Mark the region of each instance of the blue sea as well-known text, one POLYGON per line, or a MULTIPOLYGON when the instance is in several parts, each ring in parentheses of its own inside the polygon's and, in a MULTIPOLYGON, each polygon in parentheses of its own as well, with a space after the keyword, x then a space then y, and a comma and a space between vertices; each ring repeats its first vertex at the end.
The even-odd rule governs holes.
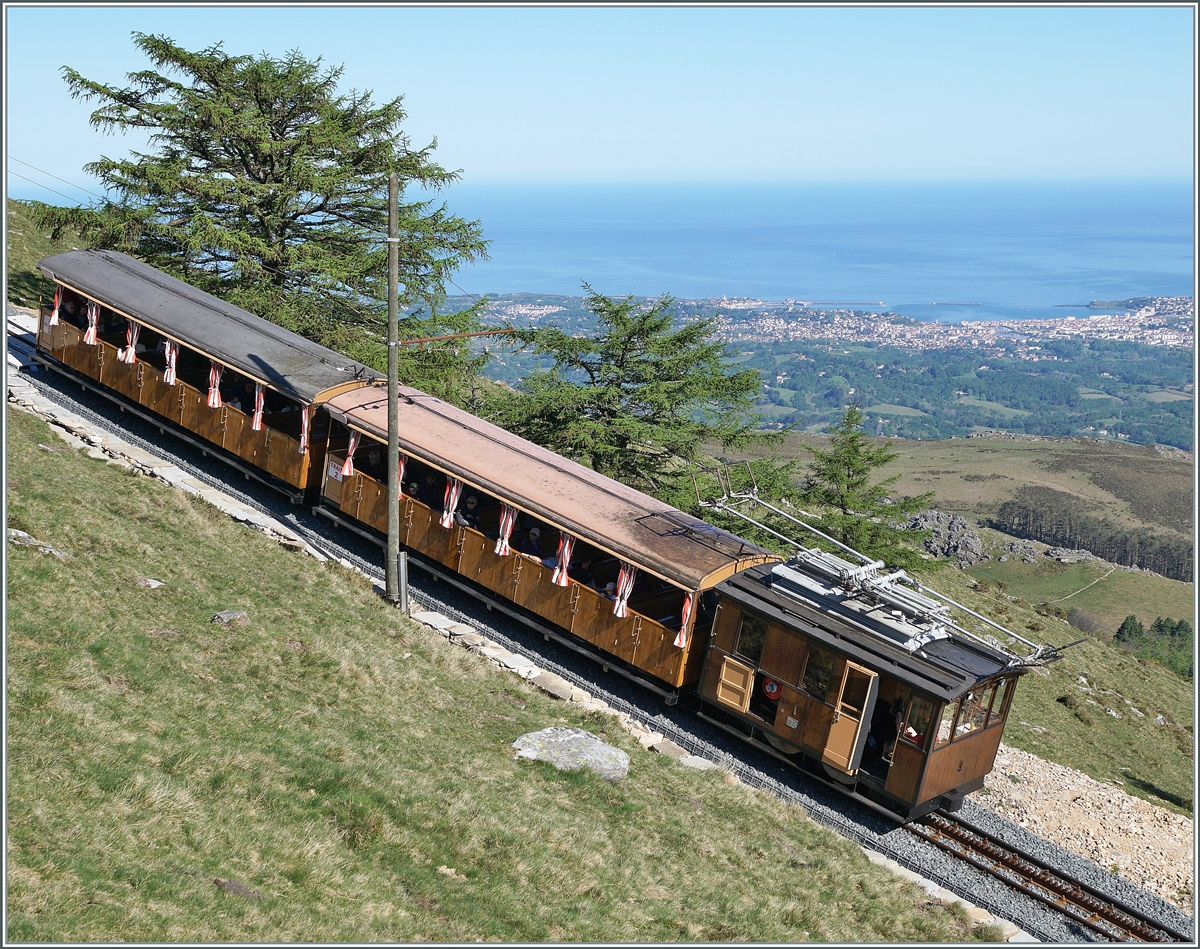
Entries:
POLYGON ((788 298, 828 306, 841 304, 938 321, 1059 317, 1082 313, 1087 302, 1157 295, 1192 295, 1194 280, 1194 219, 1192 183, 1111 182, 749 185, 456 185, 443 194, 451 211, 482 223, 492 259, 461 269, 454 279, 459 288, 475 295, 520 292, 579 295, 583 281, 605 295, 672 295, 679 298, 747 297, 778 302, 788 298))

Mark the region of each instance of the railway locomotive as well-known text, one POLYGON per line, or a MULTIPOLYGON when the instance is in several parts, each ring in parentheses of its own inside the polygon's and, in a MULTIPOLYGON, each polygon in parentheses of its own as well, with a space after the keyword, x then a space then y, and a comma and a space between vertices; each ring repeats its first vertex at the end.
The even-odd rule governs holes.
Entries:
MULTIPOLYGON (((917 581, 844 547, 836 555, 790 540, 796 553, 788 559, 579 465, 416 389, 400 386, 400 542, 421 567, 674 703, 683 697, 708 721, 902 819, 958 806, 992 768, 1019 676, 1057 655, 991 623, 1005 640, 979 637, 954 623, 948 604, 917 581), (1018 640, 1033 650, 1023 658, 1009 647, 1018 640)), ((53 302, 41 306, 36 359, 136 413, 346 528, 385 545, 387 506, 387 387, 381 374, 118 252, 73 251, 45 258, 38 266, 54 285, 53 302)), ((714 505, 736 510, 729 496, 714 505)))

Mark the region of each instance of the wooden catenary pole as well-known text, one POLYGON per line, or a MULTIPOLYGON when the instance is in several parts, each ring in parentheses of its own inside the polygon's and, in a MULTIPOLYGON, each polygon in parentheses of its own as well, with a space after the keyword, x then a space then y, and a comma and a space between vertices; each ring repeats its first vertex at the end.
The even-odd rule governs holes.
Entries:
POLYGON ((407 609, 407 583, 402 590, 399 575, 399 502, 400 497, 398 427, 398 235, 398 177, 394 171, 389 178, 388 233, 388 474, 387 544, 385 594, 388 601, 399 604, 402 609, 407 609))

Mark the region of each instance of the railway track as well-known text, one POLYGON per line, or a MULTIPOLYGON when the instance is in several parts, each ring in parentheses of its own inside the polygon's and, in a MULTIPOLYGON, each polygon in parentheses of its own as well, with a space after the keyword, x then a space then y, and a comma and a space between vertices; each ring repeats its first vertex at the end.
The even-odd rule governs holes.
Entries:
POLYGON ((986 831, 963 819, 936 812, 906 825, 913 833, 1004 882, 1013 889, 1058 911, 1075 923, 1113 941, 1168 942, 1191 942, 1192 936, 1159 922, 1150 921, 1136 909, 1050 868, 1036 857, 1011 843, 998 841, 986 831))

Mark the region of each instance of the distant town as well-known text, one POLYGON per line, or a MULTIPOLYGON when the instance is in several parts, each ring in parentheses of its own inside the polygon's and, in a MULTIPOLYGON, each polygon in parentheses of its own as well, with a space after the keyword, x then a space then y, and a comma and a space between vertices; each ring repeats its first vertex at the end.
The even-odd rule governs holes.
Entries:
POLYGON ((955 323, 924 322, 890 313, 874 313, 851 309, 816 309, 790 301, 779 304, 765 304, 761 301, 703 301, 709 306, 737 311, 737 315, 722 316, 722 328, 733 343, 814 340, 831 337, 843 342, 869 341, 910 351, 974 348, 1032 361, 1059 358, 1042 350, 1041 341, 1080 338, 1142 343, 1147 345, 1192 348, 1194 344, 1194 303, 1190 297, 1153 297, 1104 306, 1111 310, 1132 302, 1138 305, 1116 314, 1092 314, 1084 318, 1069 315, 1055 319, 966 321, 955 323))
MULTIPOLYGON (((1060 357, 1042 350, 1044 341, 1068 339, 1110 340, 1191 349, 1194 345, 1194 301, 1189 297, 1150 297, 1109 303, 1093 302, 1090 307, 1124 312, 1037 319, 943 322, 921 321, 889 312, 878 313, 851 308, 823 308, 790 299, 781 302, 726 297, 676 301, 683 315, 718 315, 723 335, 733 343, 835 340, 848 343, 863 342, 894 346, 910 352, 969 348, 1030 361, 1056 360, 1060 357)), ((489 321, 507 321, 528 325, 571 314, 575 306, 500 297, 487 307, 489 321)))

